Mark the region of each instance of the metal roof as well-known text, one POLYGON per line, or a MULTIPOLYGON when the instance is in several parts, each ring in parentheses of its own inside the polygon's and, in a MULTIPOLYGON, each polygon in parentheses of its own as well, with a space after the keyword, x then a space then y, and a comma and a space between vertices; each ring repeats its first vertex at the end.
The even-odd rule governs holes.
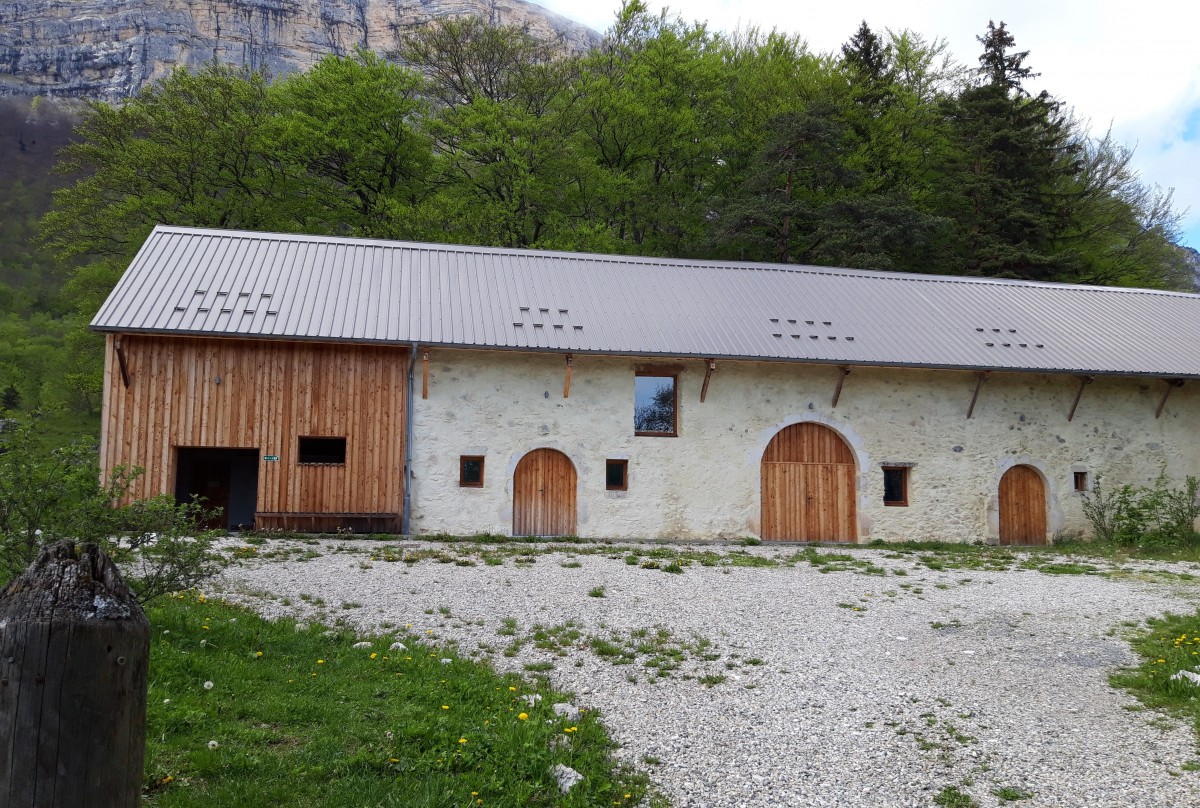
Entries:
POLYGON ((563 352, 751 359, 989 370, 1016 370, 1200 378, 1200 296, 1170 292, 801 266, 581 254, 158 226, 90 324, 96 330, 209 336, 348 341, 563 352))

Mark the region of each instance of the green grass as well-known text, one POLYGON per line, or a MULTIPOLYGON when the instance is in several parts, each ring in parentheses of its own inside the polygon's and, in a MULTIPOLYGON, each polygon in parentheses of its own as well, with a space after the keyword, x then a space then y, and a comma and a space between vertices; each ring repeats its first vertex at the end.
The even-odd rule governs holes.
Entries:
POLYGON ((956 786, 947 786, 934 796, 934 804, 946 808, 974 808, 977 804, 970 794, 961 790, 956 786))
POLYGON ((352 649, 360 638, 346 631, 328 638, 322 625, 298 632, 292 620, 266 622, 250 611, 190 597, 168 599, 148 611, 152 624, 146 771, 148 806, 518 806, 634 805, 647 794, 647 778, 616 765, 610 755, 613 745, 594 712, 586 711, 576 723, 555 716, 548 705, 569 698, 511 674, 505 676, 406 634, 375 640, 373 649, 352 649), (568 795, 560 795, 549 769, 558 762, 570 766, 586 776, 568 795), (386 650, 397 637, 409 647, 405 652, 386 650), (521 697, 540 691, 543 699, 531 704, 521 697))
POLYGON ((1131 647, 1143 660, 1137 667, 1110 675, 1110 684, 1126 689, 1148 707, 1162 709, 1191 723, 1200 741, 1200 702, 1197 698, 1199 686, 1185 679, 1171 680, 1171 676, 1182 670, 1196 670, 1200 665, 1200 611, 1191 615, 1179 615, 1169 614, 1161 618, 1151 618, 1146 621, 1146 628, 1130 638, 1131 647))

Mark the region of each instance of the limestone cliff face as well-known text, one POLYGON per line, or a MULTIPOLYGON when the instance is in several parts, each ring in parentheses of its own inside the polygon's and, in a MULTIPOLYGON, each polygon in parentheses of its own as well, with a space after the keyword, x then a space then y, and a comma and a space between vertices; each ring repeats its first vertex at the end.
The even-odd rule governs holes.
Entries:
POLYGON ((498 24, 519 26, 541 41, 557 43, 566 51, 584 50, 599 42, 597 33, 524 0, 0 0, 0 94, 96 98, 112 101, 131 96, 178 65, 193 68, 214 59, 279 74, 305 69, 327 54, 351 54, 359 45, 382 53, 395 47, 396 33, 436 18, 475 15, 498 24))

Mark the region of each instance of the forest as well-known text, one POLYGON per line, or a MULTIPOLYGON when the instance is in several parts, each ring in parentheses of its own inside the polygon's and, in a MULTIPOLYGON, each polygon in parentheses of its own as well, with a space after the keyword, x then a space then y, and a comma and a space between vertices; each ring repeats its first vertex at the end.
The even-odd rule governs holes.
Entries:
POLYGON ((52 409, 76 432, 95 429, 102 373, 101 343, 85 326, 156 223, 575 251, 792 263, 1090 284, 1191 289, 1189 253, 1178 245, 1178 219, 1169 192, 1142 184, 1130 165, 1131 149, 1072 117, 1066 101, 1026 87, 1038 75, 1004 23, 987 22, 975 64, 959 63, 941 40, 861 25, 835 54, 812 53, 800 36, 747 29, 729 35, 648 10, 641 0, 627 0, 598 49, 569 57, 519 31, 467 18, 442 20, 398 36, 394 52, 328 56, 307 72, 276 77, 216 63, 192 74, 181 70, 118 107, 91 101, 74 112, 26 106, 21 125, 0 127, 6 172, 35 151, 25 130, 37 123, 37 166, 54 153, 55 175, 30 170, 0 191, 0 407, 17 412, 52 409))

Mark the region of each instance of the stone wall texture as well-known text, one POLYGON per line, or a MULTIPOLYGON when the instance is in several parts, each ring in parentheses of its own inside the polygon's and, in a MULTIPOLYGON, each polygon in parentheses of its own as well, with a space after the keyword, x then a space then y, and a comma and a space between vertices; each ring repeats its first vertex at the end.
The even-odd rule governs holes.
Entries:
POLYGON ((578 535, 590 537, 724 539, 758 535, 760 514, 760 460, 769 441, 782 427, 811 419, 836 429, 854 449, 857 465, 859 539, 995 542, 998 537, 998 485, 1005 470, 1023 463, 1039 469, 1047 484, 1049 534, 1091 532, 1074 489, 1074 472, 1085 471, 1105 487, 1152 483, 1163 468, 1176 479, 1200 472, 1200 384, 1174 389, 1159 420, 1154 413, 1166 384, 1156 379, 1099 378, 1085 389, 1073 422, 1066 419, 1079 382, 1071 375, 996 373, 983 386, 971 420, 965 417, 977 379, 973 372, 855 367, 847 378, 836 410, 830 404, 840 371, 836 367, 754 362, 719 361, 705 403, 700 402, 704 362, 575 356, 570 397, 563 399, 565 360, 559 355, 432 349, 428 400, 421 400, 418 363, 413 427, 412 533, 512 533, 512 474, 522 455, 538 447, 556 448, 571 458, 578 473, 578 535), (634 369, 647 363, 680 367, 679 437, 638 437, 633 432, 634 369), (912 464, 908 507, 884 507, 882 464, 912 464), (482 488, 458 487, 459 455, 485 455, 485 481, 482 488), (628 459, 628 491, 605 491, 605 459, 628 459))
POLYGON ((564 51, 585 50, 600 41, 596 32, 524 0, 154 0, 0 0, 0 94, 78 97, 115 101, 135 95, 142 87, 164 77, 175 67, 194 68, 215 59, 227 64, 244 65, 276 75, 306 69, 327 54, 349 55, 360 47, 384 53, 395 48, 397 32, 443 17, 480 16, 496 24, 518 26, 541 41, 559 44, 564 51))

